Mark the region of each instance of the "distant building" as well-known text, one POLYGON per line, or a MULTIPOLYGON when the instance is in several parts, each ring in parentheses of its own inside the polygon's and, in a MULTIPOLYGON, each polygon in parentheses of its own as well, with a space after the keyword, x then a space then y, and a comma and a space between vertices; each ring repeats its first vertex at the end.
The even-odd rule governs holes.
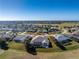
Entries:
POLYGON ((60 30, 56 28, 53 28, 48 31, 50 32, 62 32, 60 30))

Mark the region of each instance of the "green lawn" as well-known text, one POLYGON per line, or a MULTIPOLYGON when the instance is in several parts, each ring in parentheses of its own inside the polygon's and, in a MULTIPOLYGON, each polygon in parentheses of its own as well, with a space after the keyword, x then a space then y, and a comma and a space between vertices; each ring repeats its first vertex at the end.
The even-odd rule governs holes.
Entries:
POLYGON ((8 49, 10 50, 6 50, 3 54, 0 55, 0 59, 19 59, 23 59, 23 56, 27 53, 25 52, 20 50, 8 49), (22 55, 22 58, 21 57, 22 55))
MULTIPOLYGON (((38 53, 39 52, 61 52, 62 50, 58 47, 56 46, 52 40, 52 38, 51 40, 49 36, 49 39, 52 43, 52 48, 38 48, 36 49, 38 53)), ((17 43, 12 41, 12 42, 9 43, 9 48, 12 49, 18 50, 25 51, 25 48, 23 43, 17 43)), ((78 49, 79 47, 79 43, 73 42, 75 41, 72 41, 72 45, 66 46, 64 46, 68 49, 66 50, 71 50, 78 49)))
POLYGON ((9 48, 12 49, 25 51, 25 48, 23 43, 22 43, 10 42, 9 44, 9 48))
POLYGON ((75 59, 79 59, 79 49, 71 51, 72 50, 60 52, 46 53, 38 52, 37 55, 33 55, 23 51, 19 50, 10 49, 4 52, 4 53, 0 55, 0 59, 75 59), (68 58, 66 58, 66 57, 67 57, 68 58))
POLYGON ((72 50, 77 49, 79 48, 79 43, 73 41, 72 43, 73 44, 66 47, 68 50, 72 50))

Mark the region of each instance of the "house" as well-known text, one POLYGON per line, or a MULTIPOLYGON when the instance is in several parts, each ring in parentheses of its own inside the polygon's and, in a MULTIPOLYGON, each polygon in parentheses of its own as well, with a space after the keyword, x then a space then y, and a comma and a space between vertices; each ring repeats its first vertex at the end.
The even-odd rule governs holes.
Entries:
POLYGON ((65 34, 65 36, 67 36, 71 38, 73 38, 71 39, 79 43, 79 30, 76 31, 71 33, 65 34))
POLYGON ((2 35, 2 38, 6 40, 8 40, 12 37, 11 36, 7 34, 3 34, 5 35, 2 35))
POLYGON ((40 35, 35 36, 31 41, 30 44, 31 44, 36 47, 38 48, 42 48, 40 47, 45 48, 49 48, 49 43, 48 36, 40 35))
POLYGON ((24 40, 26 38, 23 36, 16 36, 14 39, 15 42, 20 42, 24 40))
POLYGON ((9 33, 7 32, 9 31, 0 33, 0 38, 5 41, 7 41, 11 39, 12 38, 11 33, 9 33))
POLYGON ((16 42, 24 42, 24 41, 32 38, 32 35, 19 35, 15 37, 14 40, 16 42))
POLYGON ((8 33, 2 33, 0 37, 1 38, 6 41, 9 41, 13 39, 15 35, 13 34, 15 33, 10 33, 6 32, 8 33))
POLYGON ((45 29, 43 29, 42 31, 43 33, 47 33, 49 32, 45 29))
POLYGON ((62 44, 63 44, 71 42, 71 39, 63 34, 58 34, 54 35, 56 41, 62 44))
POLYGON ((52 28, 48 31, 51 32, 62 32, 57 28, 52 28))
POLYGON ((28 29, 27 32, 36 32, 36 30, 34 29, 28 29))
POLYGON ((38 28, 37 33, 47 33, 49 32, 45 29, 39 29, 38 28))
POLYGON ((71 34, 75 36, 79 36, 79 30, 76 31, 71 33, 71 34))
POLYGON ((12 31, 12 28, 10 28, 4 27, 6 28, 1 28, 0 30, 7 31, 12 31))
POLYGON ((78 31, 76 31, 70 34, 73 36, 71 37, 74 38, 75 41, 79 43, 79 29, 78 31))

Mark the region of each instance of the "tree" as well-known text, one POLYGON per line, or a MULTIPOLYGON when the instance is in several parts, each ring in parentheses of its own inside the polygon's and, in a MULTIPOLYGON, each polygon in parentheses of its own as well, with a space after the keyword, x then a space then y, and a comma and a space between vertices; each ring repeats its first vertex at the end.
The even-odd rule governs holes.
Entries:
POLYGON ((5 41, 1 41, 0 39, 0 48, 4 50, 7 50, 9 48, 7 42, 5 41))
POLYGON ((24 44, 25 46, 26 51, 31 54, 36 55, 37 53, 36 52, 36 48, 32 45, 30 43, 31 40, 29 39, 30 40, 25 40, 24 44))

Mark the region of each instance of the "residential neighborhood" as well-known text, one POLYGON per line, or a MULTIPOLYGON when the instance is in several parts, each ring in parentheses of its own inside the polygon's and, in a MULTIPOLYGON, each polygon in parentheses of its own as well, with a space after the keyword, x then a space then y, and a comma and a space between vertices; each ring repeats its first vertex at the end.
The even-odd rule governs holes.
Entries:
POLYGON ((75 22, 71 25, 71 21, 70 23, 63 22, 65 23, 62 22, 60 23, 53 23, 55 24, 51 23, 45 23, 41 24, 41 23, 36 24, 38 23, 31 24, 33 23, 29 24, 26 22, 19 22, 21 23, 16 22, 15 24, 0 24, 0 49, 4 51, 7 51, 11 49, 15 50, 19 50, 27 52, 28 54, 37 55, 39 51, 40 52, 45 53, 52 52, 50 53, 59 52, 74 50, 79 48, 79 27, 78 23, 74 24, 75 22), (65 25, 66 24, 68 25, 65 25))

